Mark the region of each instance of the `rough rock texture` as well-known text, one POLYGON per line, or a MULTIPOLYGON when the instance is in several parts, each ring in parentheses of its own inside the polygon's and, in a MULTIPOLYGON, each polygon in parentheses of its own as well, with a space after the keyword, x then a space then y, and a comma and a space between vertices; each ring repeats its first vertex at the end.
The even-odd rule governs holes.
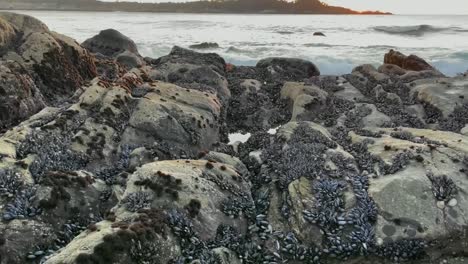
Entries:
POLYGON ((127 51, 136 55, 139 55, 137 47, 133 40, 132 40, 118 31, 113 29, 105 29, 107 30, 102 30, 99 34, 87 40, 82 44, 85 48, 94 53, 99 53, 106 56, 111 57, 117 57, 118 55, 127 51))
POLYGON ((279 75, 286 80, 291 80, 297 78, 307 78, 320 75, 319 69, 311 62, 304 60, 300 59, 288 58, 268 58, 259 61, 256 66, 258 68, 263 68, 267 69, 270 74, 274 76, 279 75))
POLYGON ((105 75, 109 76, 111 80, 115 80, 115 76, 121 69, 114 69, 122 67, 128 70, 135 68, 140 68, 146 64, 144 60, 139 53, 136 45, 133 40, 132 40, 118 31, 113 29, 107 29, 102 31, 97 35, 83 42, 81 45, 91 52, 95 54, 98 59, 97 64, 98 71, 101 76, 105 75))
POLYGON ((181 48, 176 46, 171 50, 170 54, 153 61, 152 63, 162 76, 162 80, 184 87, 198 90, 216 95, 224 105, 230 99, 231 93, 228 88, 228 84, 225 77, 225 69, 226 65, 224 59, 219 56, 219 55, 211 53, 199 53, 189 50, 181 48))
POLYGON ((431 70, 435 70, 431 65, 421 58, 415 55, 411 55, 407 56, 398 51, 390 50, 386 55, 385 53, 384 62, 386 64, 391 64, 396 65, 406 70, 418 71, 431 70))
POLYGON ((194 49, 212 49, 219 48, 219 45, 217 43, 213 42, 202 42, 204 43, 194 44, 189 46, 189 48, 194 49))
POLYGON ((2 77, 0 89, 0 100, 2 107, 1 113, 5 113, 4 109, 11 109, 8 114, 2 114, 0 118, 0 129, 4 129, 21 121, 42 109, 46 105, 57 105, 70 96, 87 81, 96 76, 96 70, 93 58, 73 40, 65 36, 52 32, 41 22, 29 16, 6 13, 0 13, 0 26, 2 30, 0 41, 0 56, 1 60, 0 73, 2 77))
MULTIPOLYGON (((90 55, 90 68, 96 59, 98 77, 57 98, 55 107, 47 107, 43 83, 38 81, 36 72, 4 57, 0 61, 0 80, 3 98, 1 118, 12 120, 3 108, 27 120, 8 129, 0 138, 0 264, 46 263, 55 264, 112 263, 125 264, 159 263, 226 264, 291 263, 295 264, 356 263, 458 264, 467 262, 468 249, 468 132, 467 75, 447 78, 432 70, 416 71, 389 64, 378 67, 363 64, 344 76, 318 76, 311 63, 299 60, 267 59, 254 68, 229 66, 217 54, 205 54, 175 47, 170 54, 158 59, 144 58, 146 65, 130 68, 105 55, 90 55), (228 133, 251 133, 244 143, 228 143, 228 133)), ((25 36, 17 32, 27 32, 28 41, 38 40, 57 41, 57 36, 34 18, 2 13, 0 41, 9 48, 25 36)), ((20 51, 38 59, 37 48, 20 51)))

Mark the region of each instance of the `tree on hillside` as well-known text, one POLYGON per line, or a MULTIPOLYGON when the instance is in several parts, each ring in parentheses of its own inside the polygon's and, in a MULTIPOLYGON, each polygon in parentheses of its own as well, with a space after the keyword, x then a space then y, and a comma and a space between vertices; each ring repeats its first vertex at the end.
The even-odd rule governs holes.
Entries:
POLYGON ((325 7, 323 6, 327 6, 324 3, 319 0, 296 0, 295 5, 297 9, 304 10, 315 10, 325 7))

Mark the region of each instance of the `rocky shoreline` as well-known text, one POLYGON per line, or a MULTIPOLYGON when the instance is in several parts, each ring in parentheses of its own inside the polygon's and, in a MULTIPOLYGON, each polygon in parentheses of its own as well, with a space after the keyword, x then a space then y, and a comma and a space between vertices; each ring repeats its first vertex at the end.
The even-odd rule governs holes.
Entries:
POLYGON ((344 76, 323 76, 313 63, 299 59, 269 58, 262 60, 254 67, 232 66, 215 53, 200 53, 175 46, 167 56, 155 59, 142 57, 133 41, 115 30, 105 30, 81 44, 65 36, 52 32, 41 22, 31 17, 0 12, 0 264, 31 263, 61 264, 84 263, 309 263, 467 263, 468 256, 468 75, 446 77, 421 58, 390 51, 379 68, 363 64, 344 76), (236 132, 251 133, 246 142, 229 143, 228 136, 236 132))

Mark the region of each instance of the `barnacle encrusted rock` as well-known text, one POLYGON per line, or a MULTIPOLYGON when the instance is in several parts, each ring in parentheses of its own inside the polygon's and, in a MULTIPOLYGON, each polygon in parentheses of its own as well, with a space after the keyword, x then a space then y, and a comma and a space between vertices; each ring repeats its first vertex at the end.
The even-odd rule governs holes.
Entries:
POLYGON ((176 46, 171 51, 169 55, 160 58, 152 62, 155 68, 161 73, 164 81, 176 84, 185 88, 195 89, 204 92, 209 96, 210 93, 218 97, 224 106, 230 98, 231 95, 225 75, 225 70, 226 64, 223 58, 218 55, 213 53, 203 54, 176 46))
MULTIPOLYGON (((200 238, 206 240, 215 237, 216 230, 221 223, 241 228, 246 226, 246 217, 241 214, 240 218, 232 219, 222 210, 220 205, 227 199, 239 197, 244 199, 247 206, 253 204, 250 194, 245 191, 250 188, 248 183, 231 165, 203 160, 176 160, 172 161, 161 161, 144 165, 129 177, 124 197, 140 191, 149 192, 153 201, 148 205, 152 208, 187 210, 192 213, 194 231, 200 234, 200 238), (196 203, 200 205, 195 208, 190 207, 196 203)), ((121 210, 128 210, 128 207, 120 207, 117 212, 118 216, 121 210)), ((239 207, 244 206, 239 203, 239 207)))
POLYGON ((147 92, 143 98, 138 100, 135 105, 134 110, 129 119, 129 125, 122 136, 123 141, 132 144, 147 144, 157 140, 164 140, 172 142, 181 147, 186 147, 187 152, 191 150, 196 152, 202 149, 209 149, 213 143, 218 142, 222 106, 217 97, 211 94, 209 95, 196 90, 189 90, 169 83, 156 82, 147 87, 147 92))
POLYGON ((444 246, 445 239, 462 230, 468 225, 467 219, 468 197, 465 193, 455 191, 468 188, 468 180, 464 172, 465 166, 460 162, 468 153, 468 138, 459 134, 448 132, 407 128, 400 128, 398 134, 391 129, 375 129, 384 132, 380 138, 373 138, 373 143, 368 146, 370 153, 379 157, 385 162, 400 167, 398 171, 372 179, 369 189, 370 194, 379 206, 379 216, 376 227, 376 237, 386 242, 395 242, 405 239, 424 239, 428 241, 436 241, 444 246), (409 158, 405 160, 394 159, 395 155, 410 152, 409 158), (447 206, 439 207, 440 201, 447 206), (453 206, 448 206, 450 200, 456 201, 449 204, 453 206))
POLYGON ((286 82, 281 90, 281 97, 284 99, 290 99, 292 106, 292 116, 291 121, 302 121, 313 120, 314 117, 311 118, 310 115, 313 115, 323 109, 325 104, 328 93, 324 91, 316 86, 311 85, 309 86, 302 83, 286 82))
POLYGON ((363 64, 344 76, 320 76, 315 66, 307 61, 277 58, 263 60, 256 67, 227 65, 221 57, 175 47, 168 56, 140 61, 133 41, 112 31, 92 46, 110 54, 89 54, 72 40, 49 31, 44 24, 28 16, 0 13, 0 111, 1 125, 0 134, 0 263, 16 264, 31 263, 62 264, 116 263, 120 264, 173 263, 209 264, 214 263, 305 263, 309 264, 330 263, 465 263, 467 254, 468 184, 468 128, 467 75, 448 78, 433 70, 412 71, 388 64, 378 67, 363 64), (231 144, 227 133, 250 133, 246 142, 231 144), (94 74, 95 60, 99 77, 89 80, 94 74))
POLYGON ((10 113, 0 115, 0 129, 4 129, 16 124, 42 109, 47 105, 56 105, 70 96, 87 81, 95 77, 97 73, 94 60, 87 51, 72 39, 48 30, 46 25, 34 18, 24 15, 2 12, 0 16, 0 25, 2 32, 0 38, 0 43, 4 43, 0 49, 0 73, 1 77, 0 100, 2 113, 10 113))
POLYGON ((414 81, 411 85, 411 92, 417 100, 423 104, 427 114, 434 122, 439 121, 443 130, 458 132, 467 124, 466 113, 467 113, 466 106, 468 103, 468 79, 463 76, 458 76, 460 77, 448 78, 425 79, 414 81))

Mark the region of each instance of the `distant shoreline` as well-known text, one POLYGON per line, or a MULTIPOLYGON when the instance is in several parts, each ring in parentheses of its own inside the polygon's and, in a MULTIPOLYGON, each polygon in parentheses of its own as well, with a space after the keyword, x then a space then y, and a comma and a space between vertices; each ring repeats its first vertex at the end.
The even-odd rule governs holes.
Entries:
POLYGON ((120 10, 99 10, 77 9, 40 9, 34 8, 8 9, 0 8, 0 12, 30 11, 47 11, 70 12, 91 12, 114 13, 122 12, 131 13, 152 13, 159 14, 157 13, 168 14, 172 13, 177 14, 215 14, 238 15, 337 15, 366 16, 371 16, 373 15, 378 16, 382 15, 389 16, 398 15, 400 14, 386 13, 330 13, 301 13, 279 12, 217 12, 199 12, 195 11, 191 12, 187 11, 142 11, 120 10))
POLYGON ((48 0, 41 3, 31 2, 31 0, 17 0, 13 3, 4 0, 0 0, 0 10, 10 11, 15 10, 42 11, 52 11, 115 12, 157 13, 191 13, 195 14, 199 13, 208 14, 265 14, 310 14, 324 15, 331 14, 336 15, 340 14, 353 15, 393 15, 389 12, 371 11, 356 11, 348 8, 337 6, 329 6, 318 1, 316 2, 311 1, 305 4, 299 4, 274 0, 264 0, 264 2, 249 4, 245 0, 231 1, 200 1, 181 3, 146 3, 124 2, 102 2, 94 0, 48 0))

